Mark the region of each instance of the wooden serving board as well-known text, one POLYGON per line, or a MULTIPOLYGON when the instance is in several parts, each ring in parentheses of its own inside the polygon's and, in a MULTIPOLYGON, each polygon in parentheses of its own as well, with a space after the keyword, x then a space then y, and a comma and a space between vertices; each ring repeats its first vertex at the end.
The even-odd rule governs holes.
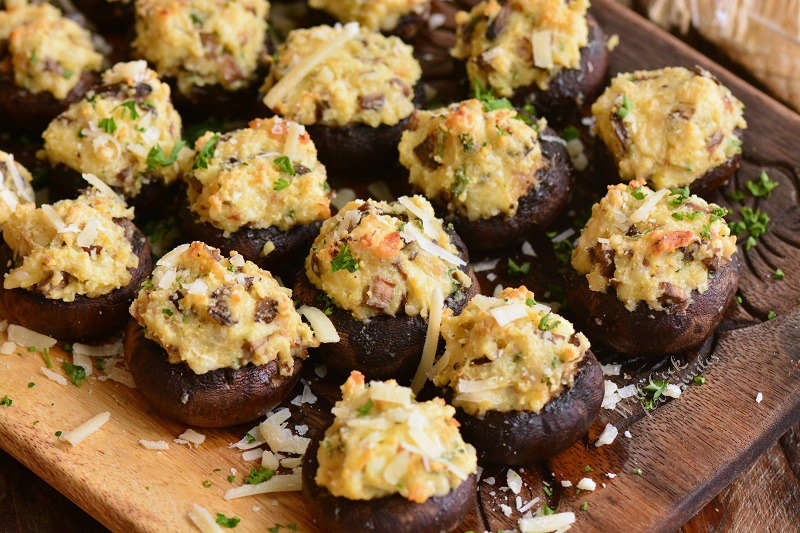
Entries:
MULTIPOLYGON (((740 250, 743 260, 739 305, 730 310, 724 325, 698 350, 659 362, 634 361, 623 369, 630 377, 613 377, 620 385, 653 376, 688 385, 698 373, 706 378, 705 385, 689 385, 678 399, 657 402, 657 407, 648 413, 634 397, 620 404, 616 411, 604 410, 586 438, 549 461, 517 470, 523 477, 522 501, 541 498, 530 510, 536 511, 543 501, 559 510, 577 513, 576 531, 669 531, 681 525, 730 482, 800 417, 800 210, 798 206, 800 117, 674 38, 610 0, 595 0, 592 11, 609 34, 620 34, 621 43, 611 56, 611 73, 642 68, 698 64, 712 71, 747 105, 743 168, 727 191, 745 190, 744 184, 765 169, 780 185, 767 200, 747 196, 744 204, 762 209, 771 216, 770 230, 753 250, 740 250), (607 423, 616 424, 621 434, 612 445, 596 449, 592 444, 607 423), (561 487, 559 480, 577 481, 588 476, 598 483, 594 493, 561 487), (782 281, 773 278, 776 267, 786 274, 782 281)), ((0 406, 0 446, 112 530, 144 532, 191 531, 187 513, 194 503, 242 520, 235 531, 261 531, 279 525, 295 524, 299 531, 326 530, 311 523, 298 492, 225 501, 221 495, 233 485, 227 480, 231 467, 237 470, 235 486, 256 463, 243 462, 240 451, 228 448, 250 427, 202 431, 208 438, 197 450, 171 442, 186 428, 155 415, 135 391, 119 383, 90 378, 80 387, 58 385, 41 375, 42 355, 21 348, 16 355, 0 356, 0 395, 12 398, 12 406, 0 406), (54 432, 68 430, 103 410, 111 412, 110 422, 76 448, 58 441, 54 432), (147 451, 138 444, 139 439, 169 441, 169 451, 147 451)), ((486 468, 482 478, 495 477, 496 484, 481 483, 476 507, 458 530, 492 531, 514 528, 520 516, 511 493, 505 489, 506 468, 486 468), (502 511, 501 503, 512 508, 509 517, 502 511)), ((320 430, 336 390, 332 381, 317 379, 311 363, 305 376, 319 399, 317 404, 292 407, 294 420, 320 430)), ((542 236, 533 243, 539 254, 528 277, 512 280, 497 272, 499 283, 526 283, 540 293, 550 290, 556 269, 550 243, 542 236)), ((57 348, 49 354, 56 369, 70 357, 57 348)), ((484 272, 480 277, 485 291, 493 289, 484 272)), ((578 181, 595 179, 589 171, 578 181)), ((726 198, 718 194, 713 200, 726 204, 726 198)), ((599 350, 599 356, 613 359, 613 355, 599 350)))

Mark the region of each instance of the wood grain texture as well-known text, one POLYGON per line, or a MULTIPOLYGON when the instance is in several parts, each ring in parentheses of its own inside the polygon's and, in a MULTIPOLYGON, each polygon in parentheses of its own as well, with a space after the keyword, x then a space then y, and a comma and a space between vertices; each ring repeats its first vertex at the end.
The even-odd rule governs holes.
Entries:
MULTIPOLYGON (((716 495, 800 418, 800 369, 800 268, 798 262, 800 220, 797 193, 800 158, 793 149, 800 132, 800 118, 680 42, 608 0, 595 0, 593 12, 609 34, 619 33, 623 42, 611 56, 612 72, 672 65, 702 65, 720 77, 746 105, 750 127, 745 134, 745 163, 731 189, 767 169, 782 185, 768 200, 746 200, 772 215, 771 230, 754 249, 743 252, 747 267, 742 280, 742 305, 732 309, 720 331, 699 349, 655 364, 641 362, 625 368, 635 379, 668 374, 671 382, 687 383, 700 371, 708 380, 705 386, 689 386, 680 399, 660 402, 656 410, 647 413, 635 398, 622 403, 615 412, 604 411, 585 439, 544 464, 535 464, 518 470, 525 481, 520 497, 524 501, 539 497, 533 512, 544 502, 560 511, 576 511, 579 531, 637 530, 641 531, 675 530, 716 495), (632 432, 633 439, 618 438, 612 445, 596 449, 592 444, 607 422, 632 432), (597 491, 580 493, 562 488, 558 482, 567 479, 575 483, 584 476, 598 481, 597 491), (780 266, 786 273, 785 282, 775 283, 768 274, 780 266), (779 315, 775 320, 765 321, 771 310, 779 315), (754 401, 758 391, 765 397, 760 405, 754 401)), ((247 464, 227 444, 239 439, 249 427, 207 431, 208 439, 197 451, 173 443, 166 452, 147 451, 136 443, 140 439, 170 441, 186 428, 156 417, 136 392, 120 384, 89 379, 80 389, 47 381, 39 372, 42 362, 38 354, 22 351, 20 355, 0 356, 0 396, 7 394, 15 401, 11 407, 0 407, 0 445, 108 527, 117 531, 185 531, 191 528, 185 514, 194 502, 211 510, 243 518, 236 531, 261 531, 278 523, 296 523, 301 531, 325 530, 310 523, 299 494, 270 495, 227 502, 220 497, 230 485, 226 479, 232 466, 238 471, 236 484, 254 463, 247 464), (111 411, 111 422, 76 448, 58 442, 53 432, 68 429, 104 410, 111 411)), ((500 490, 505 483, 506 469, 490 468, 482 478, 495 477, 495 485, 479 484, 479 505, 458 529, 493 530, 513 528, 519 516, 512 493, 500 490)), ((320 401, 313 407, 293 408, 293 419, 320 430, 337 386, 330 380, 320 381, 307 374, 320 401)), ((541 267, 524 279, 499 279, 504 284, 525 282, 546 295, 557 268, 545 252, 552 245, 542 236, 534 236, 541 267)), ((734 487, 720 502, 732 506, 745 498, 753 485, 734 487)), ((785 463, 767 464, 784 477, 799 470, 797 454, 785 463)), ((732 517, 730 524, 746 528, 751 519, 732 517)), ((481 281, 485 292, 493 289, 484 276, 481 281)), ((67 357, 56 350, 53 357, 67 357)))

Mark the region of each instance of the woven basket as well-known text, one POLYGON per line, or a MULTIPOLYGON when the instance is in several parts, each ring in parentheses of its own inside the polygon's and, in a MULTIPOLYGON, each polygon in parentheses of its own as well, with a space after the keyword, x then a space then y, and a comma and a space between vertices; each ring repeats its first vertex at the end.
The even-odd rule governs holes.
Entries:
POLYGON ((750 72, 779 97, 800 111, 800 0, 643 0, 645 10, 651 19, 666 28, 676 28, 685 33, 692 26, 704 37, 716 45, 732 59, 750 72))

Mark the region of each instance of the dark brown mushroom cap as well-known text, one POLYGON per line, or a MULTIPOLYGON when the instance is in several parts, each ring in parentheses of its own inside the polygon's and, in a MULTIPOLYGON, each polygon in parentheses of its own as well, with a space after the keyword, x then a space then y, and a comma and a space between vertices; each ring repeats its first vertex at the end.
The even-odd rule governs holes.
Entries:
POLYGON ((34 93, 16 85, 10 59, 10 57, 0 61, 0 112, 7 127, 13 129, 39 133, 50 121, 61 113, 71 104, 80 100, 88 90, 97 84, 100 78, 99 72, 85 71, 81 73, 78 82, 70 91, 64 99, 58 101, 48 90, 34 93))
POLYGON ((312 520, 326 531, 333 533, 361 531, 395 533, 402 532, 445 532, 454 530, 476 504, 476 477, 473 473, 457 487, 445 496, 433 497, 421 503, 413 502, 397 494, 370 500, 353 500, 332 495, 327 489, 318 485, 315 481, 318 464, 317 453, 320 443, 320 439, 313 439, 304 455, 302 471, 304 501, 312 516, 312 520))
POLYGON ((686 309, 673 312, 655 311, 641 301, 633 312, 629 311, 617 297, 614 289, 610 287, 605 293, 590 290, 585 276, 580 275, 571 268, 567 275, 566 294, 569 309, 581 325, 583 331, 590 339, 598 341, 619 352, 631 356, 660 356, 685 350, 701 344, 722 321, 725 311, 733 300, 737 289, 739 264, 738 254, 733 254, 731 261, 717 270, 706 291, 701 294, 693 290, 691 302, 686 309))
MULTIPOLYGON (((114 334, 127 322, 129 305, 136 296, 140 285, 151 273, 153 265, 150 247, 144 235, 128 219, 115 219, 116 222, 125 228, 129 239, 133 246, 133 252, 139 259, 138 267, 130 269, 132 279, 127 285, 102 296, 91 298, 78 294, 71 303, 56 299, 49 299, 37 292, 21 288, 11 289, 0 289, 2 300, 10 321, 67 342, 96 340, 114 334)), ((0 272, 3 276, 8 272, 13 253, 4 241, 0 247, 0 272)))
POLYGON ((207 222, 200 220, 183 201, 178 213, 178 221, 181 231, 187 239, 201 241, 213 247, 219 248, 226 255, 233 250, 237 251, 246 259, 254 262, 260 267, 269 271, 284 274, 294 274, 301 266, 303 260, 320 229, 322 221, 295 226, 284 232, 274 226, 263 228, 244 227, 226 236, 224 231, 207 222), (264 245, 270 241, 275 245, 274 250, 264 257, 261 253, 264 245))
MULTIPOLYGON (((406 129, 410 116, 392 126, 383 124, 375 127, 364 124, 351 124, 343 126, 331 126, 315 124, 305 126, 316 147, 319 159, 329 171, 341 172, 353 170, 362 171, 378 168, 384 169, 389 165, 396 165, 399 157, 397 147, 403 132, 406 129)), ((414 105, 419 108, 424 101, 424 89, 421 81, 414 86, 414 105)))
POLYGON ((168 354, 159 344, 145 337, 144 330, 135 320, 130 320, 125 330, 124 351, 127 365, 134 378, 138 390, 157 412, 168 418, 190 426, 215 428, 233 426, 258 419, 283 400, 299 381, 303 361, 295 356, 291 376, 280 375, 278 362, 274 360, 264 365, 247 365, 238 369, 227 368, 214 370, 201 375, 194 373, 186 363, 172 364, 168 362, 168 354))
POLYGON ((103 0, 74 0, 75 7, 76 7, 99 27, 105 31, 112 30, 122 31, 133 26, 134 20, 134 2, 113 1, 103 0))
MULTIPOLYGON (((420 316, 410 316, 400 312, 394 317, 387 315, 377 315, 364 322, 355 318, 349 311, 332 304, 330 318, 340 336, 340 342, 322 344, 314 350, 314 355, 331 367, 345 373, 351 370, 359 370, 369 379, 383 379, 394 378, 400 380, 410 377, 418 365, 423 348, 428 325, 428 321, 420 316)), ((303 270, 298 275, 293 290, 294 301, 310 306, 325 307, 320 303, 324 293, 312 285, 303 270)), ((445 300, 445 305, 458 315, 472 297, 479 291, 479 284, 470 267, 466 265, 460 268, 472 278, 472 285, 468 289, 462 288, 445 300)), ((451 232, 451 238, 460 252, 460 257, 468 262, 466 248, 457 235, 451 232)))
MULTIPOLYGON (((706 196, 715 190, 725 186, 740 167, 742 156, 740 152, 721 164, 709 170, 704 174, 689 184, 690 192, 697 195, 706 196)), ((618 182, 622 180, 619 174, 618 165, 614 156, 603 142, 598 142, 595 151, 595 158, 599 176, 604 176, 609 184, 618 182)), ((742 129, 736 128, 733 134, 741 140, 743 133, 742 129)))
MULTIPOLYGON (((131 198, 126 196, 127 205, 134 207, 137 220, 148 220, 155 217, 167 215, 175 210, 179 196, 178 192, 177 181, 167 185, 159 177, 153 177, 149 182, 143 185, 138 195, 131 198)), ((82 190, 87 187, 87 182, 82 178, 81 173, 60 163, 54 166, 48 176, 48 182, 51 198, 55 200, 77 198, 82 190)), ((123 195, 122 191, 116 187, 112 187, 118 194, 123 195)))
MULTIPOLYGON (((565 146, 560 142, 540 139, 542 152, 547 165, 536 173, 539 183, 520 199, 517 211, 512 217, 502 214, 486 219, 470 220, 456 213, 446 214, 445 218, 453 223, 457 232, 467 244, 470 250, 486 252, 512 246, 527 238, 535 231, 549 226, 567 205, 570 199, 572 187, 572 166, 565 146)), ((558 136, 553 130, 548 128, 542 133, 547 136, 558 136)), ((437 208, 442 209, 441 202, 437 208)))
POLYGON ((565 126, 579 119, 581 106, 594 100, 602 90, 605 84, 608 67, 607 37, 597 21, 591 14, 587 14, 588 42, 580 51, 580 69, 562 69, 550 80, 546 90, 541 90, 535 83, 527 87, 516 89, 513 98, 514 103, 521 106, 530 101, 536 106, 538 112, 546 117, 551 124, 560 127, 565 126))
MULTIPOLYGON (((499 412, 495 410, 487 411, 483 417, 472 416, 456 406, 456 417, 461 425, 463 439, 475 446, 482 460, 505 465, 522 465, 546 459, 565 449, 585 435, 598 415, 604 394, 603 377, 600 366, 592 352, 588 350, 578 370, 573 385, 545 405, 539 413, 528 411, 499 412)), ((448 390, 444 394, 450 398, 453 394, 448 390)))

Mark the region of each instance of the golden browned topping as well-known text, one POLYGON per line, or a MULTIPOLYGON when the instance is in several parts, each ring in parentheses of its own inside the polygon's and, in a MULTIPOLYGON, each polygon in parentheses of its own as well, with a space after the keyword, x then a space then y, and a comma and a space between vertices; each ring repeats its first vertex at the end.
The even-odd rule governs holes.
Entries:
POLYGON ((79 172, 94 174, 111 186, 118 187, 129 197, 136 196, 145 184, 158 179, 168 184, 177 178, 181 166, 191 158, 191 150, 185 148, 181 139, 182 123, 170 100, 170 87, 161 82, 143 60, 117 64, 103 74, 103 86, 96 91, 90 91, 86 98, 74 104, 51 122, 43 135, 45 156, 51 164, 62 164, 79 172))
POLYGON ((83 72, 100 70, 104 58, 94 48, 90 33, 75 22, 62 16, 58 9, 48 4, 10 7, 5 11, 0 11, 0 40, 8 39, 8 50, 13 68, 15 84, 34 93, 46 91, 50 93, 57 99, 64 99, 78 82, 83 72))
POLYGON ((717 270, 727 264, 736 250, 736 241, 724 219, 726 210, 689 193, 688 188, 651 190, 640 180, 608 187, 608 194, 592 207, 592 215, 582 232, 572 256, 572 265, 579 274, 585 275, 591 290, 605 293, 610 286, 628 310, 635 311, 639 302, 644 302, 652 310, 673 312, 685 309, 691 302, 693 290, 703 294, 717 270))
POLYGON ((249 127, 224 134, 208 132, 196 141, 195 149, 202 159, 188 175, 188 194, 190 207, 200 218, 225 231, 232 232, 246 226, 257 228, 276 227, 284 231, 296 225, 307 224, 330 217, 329 194, 330 188, 327 184, 325 167, 318 161, 314 144, 302 125, 275 117, 265 120, 257 119, 250 122, 249 127))
POLYGON ((0 151, 0 225, 4 224, 19 205, 34 202, 34 192, 31 185, 32 177, 29 171, 23 166, 15 161, 12 154, 0 151))
POLYGON ((710 170, 741 152, 741 142, 735 133, 736 128, 743 129, 747 126, 743 116, 744 105, 736 98, 707 71, 691 71, 681 67, 619 74, 591 108, 596 120, 596 131, 617 160, 621 177, 626 180, 644 178, 658 188, 679 187, 690 184, 710 170))
POLYGON ((586 15, 590 0, 508 0, 502 3, 497 0, 484 0, 475 6, 469 13, 461 12, 457 15, 458 31, 457 42, 452 51, 453 56, 467 61, 467 71, 471 81, 490 88, 500 96, 511 96, 517 88, 534 84, 543 90, 547 89, 549 80, 563 69, 579 69, 581 50, 588 42, 588 29, 586 15))
POLYGON ((367 29, 389 31, 395 28, 402 17, 413 14, 421 14, 424 10, 428 0, 309 0, 309 5, 314 8, 324 10, 342 22, 356 22, 367 29))
POLYGON ((145 328, 146 336, 159 344, 167 351, 170 364, 185 362, 197 375, 221 368, 239 368, 248 364, 262 365, 277 359, 282 374, 289 375, 294 367, 294 357, 305 357, 307 348, 317 346, 319 342, 295 310, 290 290, 279 285, 271 274, 232 251, 228 260, 217 250, 199 242, 179 246, 160 259, 149 282, 145 284, 130 309, 132 316, 145 328))
POLYGON ((194 87, 217 84, 228 90, 242 89, 254 82, 261 57, 265 50, 267 31, 267 17, 270 5, 266 0, 142 0, 136 2, 136 27, 137 35, 134 46, 139 55, 154 64, 160 75, 176 78, 179 90, 187 95, 194 87))
POLYGON ((78 294, 92 298, 107 294, 130 283, 131 275, 129 269, 137 268, 139 260, 133 250, 129 228, 119 222, 123 219, 133 219, 133 208, 128 208, 111 190, 90 189, 74 200, 64 200, 37 208, 32 203, 20 205, 11 215, 3 229, 3 236, 14 255, 14 265, 5 276, 4 285, 6 289, 22 288, 35 291, 50 299, 58 299, 71 303, 78 294))
POLYGON ((516 213, 519 200, 538 184, 536 174, 544 165, 536 128, 547 127, 544 119, 533 128, 519 119, 515 110, 504 108, 487 112, 478 100, 473 99, 433 111, 416 111, 399 145, 400 161, 409 171, 409 182, 427 197, 445 202, 450 209, 472 220, 489 218, 501 214, 512 216, 516 213))
POLYGON ((421 76, 421 68, 413 56, 411 47, 396 37, 389 37, 360 28, 356 22, 342 26, 320 26, 292 31, 279 49, 268 78, 262 89, 266 94, 264 101, 269 108, 287 118, 306 125, 319 124, 334 126, 361 123, 376 127, 382 124, 394 125, 409 116, 414 108, 414 87, 421 76))
POLYGON ((318 465, 315 481, 335 496, 356 500, 366 500, 397 494, 413 502, 421 503, 434 496, 444 496, 457 487, 478 468, 475 449, 463 441, 454 417, 455 409, 439 398, 424 402, 415 402, 411 389, 398 386, 394 380, 364 383, 364 376, 355 370, 341 388, 343 397, 333 408, 334 422, 326 431, 317 453, 318 465))
POLYGON ((306 261, 306 273, 312 284, 325 293, 341 308, 351 311, 354 317, 362 321, 378 314, 396 315, 399 311, 411 316, 420 315, 426 318, 436 290, 446 297, 460 289, 471 285, 471 278, 458 268, 466 263, 458 257, 458 251, 439 219, 435 218, 432 206, 422 196, 402 197, 393 203, 355 200, 348 203, 333 217, 325 221, 306 261))
POLYGON ((533 293, 524 287, 506 288, 495 297, 475 296, 458 317, 445 309, 441 330, 446 343, 445 352, 434 367, 432 379, 437 386, 453 389, 452 403, 471 415, 482 416, 488 411, 529 411, 538 412, 550 401, 572 385, 579 365, 589 348, 589 342, 583 334, 576 332, 571 323, 545 306, 536 302, 533 293))

